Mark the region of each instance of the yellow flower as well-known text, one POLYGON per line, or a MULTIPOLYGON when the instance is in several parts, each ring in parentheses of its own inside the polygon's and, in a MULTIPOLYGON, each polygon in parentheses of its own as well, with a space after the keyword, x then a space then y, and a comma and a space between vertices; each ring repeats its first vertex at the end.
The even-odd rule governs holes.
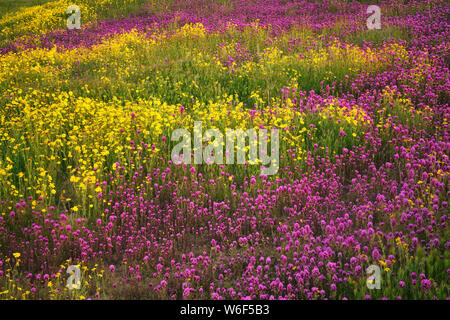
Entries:
POLYGON ((13 253, 14 258, 18 258, 22 255, 20 253, 13 253))

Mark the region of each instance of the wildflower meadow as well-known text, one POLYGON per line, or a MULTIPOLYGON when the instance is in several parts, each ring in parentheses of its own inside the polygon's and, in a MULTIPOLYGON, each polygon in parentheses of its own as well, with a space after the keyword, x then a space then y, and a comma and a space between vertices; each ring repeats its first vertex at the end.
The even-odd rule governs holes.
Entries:
POLYGON ((391 1, 221 0, 35 0, 5 1, 0 2, 0 299, 89 299, 236 300, 449 299, 450 255, 449 205, 450 147, 450 54, 449 2, 432 0, 391 1))

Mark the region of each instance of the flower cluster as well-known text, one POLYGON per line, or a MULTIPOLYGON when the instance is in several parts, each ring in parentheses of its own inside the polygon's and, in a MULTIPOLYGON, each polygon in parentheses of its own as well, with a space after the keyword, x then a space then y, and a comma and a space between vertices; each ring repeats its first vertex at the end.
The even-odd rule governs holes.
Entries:
MULTIPOLYGON (((115 299, 119 298, 196 299, 445 299, 449 296, 448 181, 450 174, 448 24, 449 5, 440 1, 417 1, 407 4, 382 2, 383 30, 365 30, 365 6, 356 1, 311 2, 292 0, 220 1, 205 7, 204 0, 174 1, 167 5, 155 3, 139 14, 107 21, 105 8, 118 10, 118 0, 79 1, 88 23, 80 30, 59 30, 58 8, 68 3, 60 0, 6 14, 0 21, 0 299, 115 299), (193 131, 198 120, 208 129, 280 129, 279 172, 273 176, 260 175, 260 169, 247 163, 240 165, 176 164, 171 161, 172 131, 183 128, 193 131), (381 267, 381 290, 368 290, 366 269, 371 265, 381 267), (76 264, 81 270, 80 290, 66 288, 68 267, 76 264), (45 12, 40 20, 31 19, 36 11, 45 12)), ((127 9, 142 2, 129 0, 127 9)))

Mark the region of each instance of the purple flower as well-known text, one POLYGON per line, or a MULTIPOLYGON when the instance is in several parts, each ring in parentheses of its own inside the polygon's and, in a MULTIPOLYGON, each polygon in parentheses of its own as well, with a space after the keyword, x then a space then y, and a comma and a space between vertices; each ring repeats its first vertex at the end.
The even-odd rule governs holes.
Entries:
POLYGON ((421 286, 423 290, 427 290, 431 289, 432 284, 430 280, 426 279, 422 279, 421 282, 421 286))

